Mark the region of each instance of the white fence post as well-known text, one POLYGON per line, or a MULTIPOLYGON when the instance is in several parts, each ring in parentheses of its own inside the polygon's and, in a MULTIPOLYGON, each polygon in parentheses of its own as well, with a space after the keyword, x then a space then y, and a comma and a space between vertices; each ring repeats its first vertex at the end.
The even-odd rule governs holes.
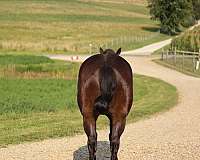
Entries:
POLYGON ((174 49, 174 62, 176 66, 176 56, 177 52, 176 51, 176 46, 174 49))
POLYGON ((199 53, 196 64, 196 70, 199 70, 200 60, 200 50, 199 48, 199 53))
POLYGON ((183 54, 182 57, 182 71, 184 67, 184 60, 185 56, 184 58, 184 52, 181 54, 183 54))
POLYGON ((162 48, 162 55, 161 59, 163 62, 164 58, 164 48, 162 48))
POLYGON ((167 49, 166 56, 166 61, 168 61, 168 53, 169 51, 167 49))

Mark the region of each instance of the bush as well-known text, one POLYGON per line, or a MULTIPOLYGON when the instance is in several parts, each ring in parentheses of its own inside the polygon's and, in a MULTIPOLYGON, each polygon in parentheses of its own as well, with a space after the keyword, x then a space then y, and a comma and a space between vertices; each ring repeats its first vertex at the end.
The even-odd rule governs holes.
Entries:
POLYGON ((185 18, 181 24, 182 26, 187 28, 191 26, 195 25, 196 20, 195 20, 194 16, 190 16, 186 18, 185 18))
POLYGON ((193 51, 193 52, 195 51, 199 51, 200 47, 200 26, 199 26, 197 27, 196 27, 192 30, 187 31, 183 34, 178 37, 173 39, 172 42, 172 46, 173 46, 180 50, 193 51))
POLYGON ((193 8, 193 13, 196 20, 199 20, 200 18, 200 0, 192 0, 193 8))

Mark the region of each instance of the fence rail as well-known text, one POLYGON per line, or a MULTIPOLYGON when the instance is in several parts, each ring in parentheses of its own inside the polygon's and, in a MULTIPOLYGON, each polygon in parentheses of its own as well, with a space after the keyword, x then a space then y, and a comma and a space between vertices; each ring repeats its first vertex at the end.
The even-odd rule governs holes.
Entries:
POLYGON ((164 61, 169 64, 174 66, 175 67, 179 69, 186 70, 192 72, 199 72, 200 74, 200 68, 199 70, 200 64, 200 50, 199 48, 199 52, 184 51, 178 50, 175 47, 174 49, 164 50, 163 48, 161 56, 161 60, 164 61))
POLYGON ((142 42, 144 42, 159 36, 160 32, 158 31, 154 33, 149 35, 149 34, 137 35, 122 36, 110 39, 106 41, 102 42, 87 42, 76 44, 75 43, 74 49, 75 51, 80 50, 84 51, 91 54, 96 53, 99 51, 99 47, 108 48, 118 49, 119 47, 126 48, 128 46, 132 47, 133 49, 134 45, 136 45, 142 42))

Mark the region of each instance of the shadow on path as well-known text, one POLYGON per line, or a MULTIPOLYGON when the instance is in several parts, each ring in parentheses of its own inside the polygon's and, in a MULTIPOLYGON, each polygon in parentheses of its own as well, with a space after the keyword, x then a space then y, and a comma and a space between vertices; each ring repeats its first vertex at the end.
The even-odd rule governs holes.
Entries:
MULTIPOLYGON (((100 160, 110 160, 110 143, 106 141, 98 141, 97 146, 97 159, 100 160)), ((75 151, 74 150, 73 156, 73 160, 88 160, 89 157, 88 152, 87 146, 83 146, 81 147, 75 151)))

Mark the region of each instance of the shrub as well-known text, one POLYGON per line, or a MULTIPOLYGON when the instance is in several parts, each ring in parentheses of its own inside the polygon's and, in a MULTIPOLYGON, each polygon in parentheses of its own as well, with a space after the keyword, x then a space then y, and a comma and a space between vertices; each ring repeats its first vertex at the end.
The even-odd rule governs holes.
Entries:
POLYGON ((173 46, 180 50, 193 51, 193 52, 195 51, 199 51, 200 47, 200 26, 199 26, 197 27, 196 27, 192 30, 187 31, 183 34, 178 37, 174 38, 172 41, 172 46, 173 46))

